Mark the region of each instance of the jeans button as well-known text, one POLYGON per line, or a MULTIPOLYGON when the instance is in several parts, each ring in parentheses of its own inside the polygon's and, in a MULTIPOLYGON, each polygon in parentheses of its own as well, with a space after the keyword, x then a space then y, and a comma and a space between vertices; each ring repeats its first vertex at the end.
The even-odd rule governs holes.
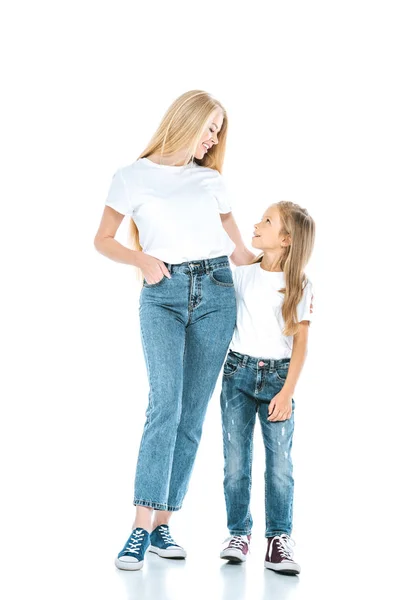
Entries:
POLYGON ((262 361, 259 361, 258 365, 261 367, 265 365, 266 364, 262 361))

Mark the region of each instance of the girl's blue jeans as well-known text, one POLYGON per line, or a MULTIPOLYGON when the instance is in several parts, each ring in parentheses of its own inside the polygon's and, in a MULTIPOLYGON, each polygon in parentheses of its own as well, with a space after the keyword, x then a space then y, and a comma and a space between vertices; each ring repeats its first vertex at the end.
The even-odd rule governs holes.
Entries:
POLYGON ((265 536, 270 537, 284 533, 290 535, 292 530, 293 482, 291 452, 294 423, 294 400, 292 399, 292 414, 289 420, 273 422, 267 420, 269 403, 272 399, 283 387, 287 375, 290 359, 273 360, 245 355, 229 350, 223 369, 222 391, 220 397, 222 417, 224 457, 224 490, 227 513, 227 525, 231 535, 247 535, 251 533, 253 522, 250 510, 251 476, 253 452, 253 435, 257 412, 260 420, 266 458, 265 485, 265 536))

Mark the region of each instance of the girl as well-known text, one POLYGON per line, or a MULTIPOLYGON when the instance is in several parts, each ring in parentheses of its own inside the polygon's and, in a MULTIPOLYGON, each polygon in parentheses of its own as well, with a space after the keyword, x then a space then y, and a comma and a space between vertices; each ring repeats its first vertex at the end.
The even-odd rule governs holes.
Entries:
POLYGON ((280 202, 269 208, 255 227, 252 245, 263 252, 251 265, 238 267, 234 273, 237 302, 237 322, 227 358, 224 365, 221 398, 224 453, 224 487, 229 535, 220 556, 235 562, 245 562, 249 548, 252 525, 250 506, 251 474, 254 426, 257 412, 260 420, 266 455, 265 490, 267 552, 264 567, 280 572, 294 574, 300 573, 300 566, 294 562, 291 539, 293 487, 291 451, 294 422, 293 414, 294 402, 292 398, 306 355, 308 332, 312 311, 312 286, 303 272, 313 249, 315 230, 314 222, 306 210, 291 202, 280 202))
POLYGON ((139 308, 142 344, 149 382, 149 400, 136 469, 134 500, 136 515, 132 533, 115 561, 118 569, 135 570, 142 568, 145 553, 148 548, 162 557, 184 558, 187 552, 171 538, 168 525, 172 512, 180 509, 186 492, 200 439, 207 406, 223 363, 233 331, 236 317, 236 302, 229 256, 235 265, 249 264, 256 256, 245 247, 233 216, 221 174, 224 158, 228 123, 225 108, 215 99, 203 91, 191 91, 180 96, 169 108, 156 132, 138 160, 116 172, 111 183, 102 219, 95 240, 97 250, 113 260, 138 267, 144 276, 139 308), (135 250, 128 249, 113 239, 125 214, 130 217, 135 250))

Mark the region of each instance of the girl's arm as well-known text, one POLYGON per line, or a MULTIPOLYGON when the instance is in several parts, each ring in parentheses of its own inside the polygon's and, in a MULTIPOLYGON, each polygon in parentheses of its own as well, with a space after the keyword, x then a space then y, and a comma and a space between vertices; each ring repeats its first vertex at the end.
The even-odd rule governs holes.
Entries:
POLYGON ((299 325, 299 331, 293 338, 293 345, 292 354, 288 371, 288 374, 283 389, 292 396, 294 395, 295 386, 296 386, 307 355, 307 347, 309 327, 309 321, 302 321, 299 325))
POLYGON ((299 331, 293 338, 293 349, 287 376, 281 391, 270 401, 268 421, 283 421, 290 418, 292 411, 292 398, 294 394, 295 387, 297 383, 306 358, 309 327, 309 321, 302 321, 299 325, 299 331))
POLYGON ((224 228, 227 233, 236 246, 235 251, 229 256, 233 263, 237 266, 250 264, 256 256, 251 251, 246 248, 237 225, 233 216, 232 212, 229 213, 219 214, 224 228))

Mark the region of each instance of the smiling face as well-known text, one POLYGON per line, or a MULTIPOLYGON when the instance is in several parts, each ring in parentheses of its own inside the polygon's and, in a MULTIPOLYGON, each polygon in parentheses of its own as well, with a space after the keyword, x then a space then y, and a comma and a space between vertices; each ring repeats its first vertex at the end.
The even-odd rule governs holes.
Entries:
POLYGON ((197 159, 201 160, 210 149, 214 145, 218 143, 218 134, 221 129, 223 122, 223 112, 218 107, 211 115, 203 131, 201 136, 200 141, 196 149, 194 156, 197 159))
POLYGON ((285 247, 289 245, 290 241, 288 234, 282 232, 282 223, 280 217, 279 209, 275 205, 271 205, 264 214, 260 222, 254 225, 254 234, 252 240, 252 245, 253 247, 261 250, 280 251, 285 247))

